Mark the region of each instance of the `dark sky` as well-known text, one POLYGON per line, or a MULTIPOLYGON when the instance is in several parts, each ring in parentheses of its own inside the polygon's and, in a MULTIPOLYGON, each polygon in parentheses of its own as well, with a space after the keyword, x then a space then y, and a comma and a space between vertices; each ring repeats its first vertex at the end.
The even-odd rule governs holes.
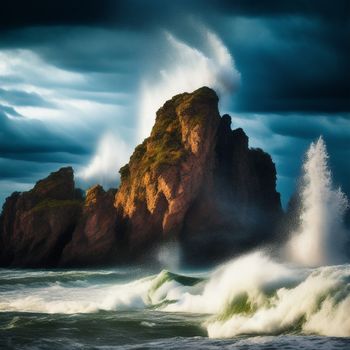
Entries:
POLYGON ((270 151, 278 171, 278 187, 286 204, 298 177, 303 155, 310 143, 322 135, 326 141, 335 182, 350 195, 350 33, 350 1, 299 0, 183 1, 82 1, 33 1, 6 0, 1 3, 0 20, 0 202, 13 191, 29 189, 35 181, 63 165, 73 164, 82 187, 98 181, 107 184, 117 182, 119 166, 126 162, 134 146, 146 135, 154 120, 154 111, 168 96, 205 84, 217 89, 222 101, 222 112, 231 112, 234 127, 243 127, 250 138, 251 145, 270 151))

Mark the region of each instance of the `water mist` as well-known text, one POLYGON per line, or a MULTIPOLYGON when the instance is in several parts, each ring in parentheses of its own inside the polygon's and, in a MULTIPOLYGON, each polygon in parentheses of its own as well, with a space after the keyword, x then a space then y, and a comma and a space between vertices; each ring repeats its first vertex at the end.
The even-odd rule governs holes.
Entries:
POLYGON ((332 182, 332 175, 328 163, 328 156, 324 140, 320 137, 316 142, 312 143, 306 154, 306 158, 303 167, 303 174, 301 190, 301 201, 300 228, 293 235, 287 246, 288 250, 288 254, 292 261, 305 266, 320 266, 340 263, 344 261, 344 257, 342 250, 346 241, 346 233, 343 220, 345 212, 348 206, 348 201, 345 195, 340 188, 334 189, 332 182))

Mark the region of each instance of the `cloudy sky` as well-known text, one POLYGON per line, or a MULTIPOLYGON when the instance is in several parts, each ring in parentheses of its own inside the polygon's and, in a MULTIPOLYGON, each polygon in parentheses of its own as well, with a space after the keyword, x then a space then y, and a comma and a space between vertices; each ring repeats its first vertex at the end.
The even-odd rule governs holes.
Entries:
POLYGON ((193 90, 203 85, 214 87, 220 96, 221 113, 228 112, 233 116, 233 127, 243 127, 250 138, 250 146, 263 148, 271 154, 278 170, 278 186, 285 204, 294 189, 304 153, 312 141, 323 135, 327 145, 335 181, 350 196, 350 20, 350 1, 299 0, 291 1, 276 0, 180 1, 52 0, 6 0, 1 4, 0 21, 0 202, 13 191, 29 189, 37 180, 64 165, 73 165, 79 185, 83 187, 99 182, 106 186, 118 184, 118 170, 128 159, 133 149, 148 133, 154 121, 154 113, 166 99, 177 93, 193 90))

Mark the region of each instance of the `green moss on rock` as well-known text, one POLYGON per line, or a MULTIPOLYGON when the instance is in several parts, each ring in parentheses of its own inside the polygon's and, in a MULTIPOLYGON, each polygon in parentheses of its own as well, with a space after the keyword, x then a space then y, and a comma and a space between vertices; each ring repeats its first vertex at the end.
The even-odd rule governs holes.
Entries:
POLYGON ((129 164, 127 164, 122 167, 121 167, 119 171, 121 178, 122 181, 127 179, 130 175, 130 173, 129 164))
POLYGON ((63 200, 45 199, 37 204, 36 206, 32 208, 32 212, 35 212, 54 208, 65 207, 80 207, 84 204, 82 200, 63 200))
MULTIPOLYGON (((121 176, 122 186, 127 189, 131 189, 133 185, 136 181, 142 181, 143 176, 149 171, 155 176, 168 167, 177 165, 188 157, 189 153, 184 144, 182 138, 182 117, 186 118, 185 124, 187 128, 191 129, 197 125, 204 122, 208 113, 208 100, 213 100, 218 101, 218 97, 214 91, 206 87, 203 87, 190 94, 186 93, 180 94, 167 101, 156 113, 156 120, 151 132, 150 137, 146 138, 141 144, 136 147, 128 163, 121 168, 119 172, 121 176)), ((136 186, 139 198, 141 198, 146 194, 141 183, 141 186, 136 186)))
POLYGON ((130 180, 130 176, 140 179, 147 171, 154 171, 156 172, 166 166, 174 165, 185 158, 187 154, 181 139, 181 128, 179 120, 176 114, 175 108, 177 104, 186 94, 182 94, 177 96, 173 99, 166 102, 163 107, 158 110, 155 124, 152 130, 150 137, 146 138, 141 144, 136 147, 134 152, 130 158, 129 163, 122 167, 120 171, 122 181, 126 181, 130 180))

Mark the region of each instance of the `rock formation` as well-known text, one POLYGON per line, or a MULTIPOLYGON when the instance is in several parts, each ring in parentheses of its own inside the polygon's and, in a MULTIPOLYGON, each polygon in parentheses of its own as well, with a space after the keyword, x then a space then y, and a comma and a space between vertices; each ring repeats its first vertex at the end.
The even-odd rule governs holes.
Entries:
POLYGON ((111 189, 106 193, 100 185, 96 185, 87 191, 85 200, 82 211, 82 214, 72 236, 71 241, 67 244, 62 253, 62 257, 59 264, 63 266, 80 265, 104 265, 120 258, 118 253, 119 243, 117 239, 116 228, 116 211, 113 205, 114 197, 117 190, 111 189))
POLYGON ((98 185, 87 191, 85 201, 75 194, 72 168, 65 168, 37 183, 33 190, 20 194, 15 192, 5 203, 0 223, 1 265, 48 266, 63 266, 105 264, 115 262, 131 262, 141 258, 151 258, 155 247, 166 241, 177 241, 182 246, 185 260, 189 262, 202 262, 215 261, 273 239, 275 227, 282 213, 279 195, 276 191, 276 170, 270 156, 259 149, 249 149, 248 138, 242 129, 231 130, 231 118, 227 115, 220 117, 218 110, 218 98, 213 90, 204 87, 191 93, 179 94, 168 101, 158 110, 155 124, 149 137, 135 149, 128 164, 120 169, 121 181, 118 191, 110 190, 106 192, 98 185))
POLYGON ((127 165, 121 169, 121 184, 116 196, 115 204, 122 224, 128 235, 130 254, 135 255, 141 254, 150 244, 169 239, 177 239, 182 231, 185 216, 193 201, 198 197, 200 189, 203 183, 208 182, 213 173, 215 144, 220 117, 217 106, 218 99, 214 91, 207 88, 202 88, 191 94, 180 94, 165 103, 163 107, 158 110, 155 124, 149 138, 136 148, 127 165))
POLYGON ((257 245, 271 242, 276 236, 276 229, 282 215, 280 196, 276 191, 276 173, 275 166, 268 154, 259 149, 249 149, 248 144, 248 138, 241 128, 231 131, 231 118, 228 114, 221 118, 218 130, 214 157, 215 161, 212 176, 209 182, 203 183, 198 196, 186 215, 182 235, 183 246, 187 252, 186 256, 191 260, 203 263, 203 259, 219 260, 227 256, 244 251, 257 245))
POLYGON ((22 193, 14 192, 5 202, 0 220, 1 230, 0 239, 1 243, 0 252, 0 265, 25 266, 29 267, 44 266, 56 266, 60 260, 62 251, 71 238, 81 212, 82 202, 81 194, 74 189, 73 169, 68 167, 51 174, 45 179, 38 181, 32 190, 22 193))

